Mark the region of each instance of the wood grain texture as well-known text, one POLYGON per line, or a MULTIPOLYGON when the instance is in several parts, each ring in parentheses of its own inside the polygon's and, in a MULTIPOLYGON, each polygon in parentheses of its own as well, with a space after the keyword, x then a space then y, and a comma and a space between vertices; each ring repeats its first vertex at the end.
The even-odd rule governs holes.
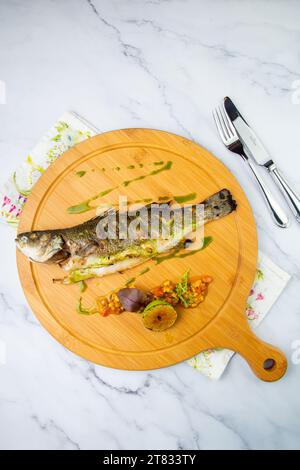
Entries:
POLYGON ((189 268, 192 275, 211 274, 214 279, 206 299, 198 308, 180 311, 178 322, 166 333, 156 333, 145 329, 138 314, 130 313, 107 317, 78 315, 75 308, 80 294, 78 285, 66 286, 52 283, 52 279, 63 276, 59 266, 32 264, 21 253, 17 253, 18 268, 22 285, 30 306, 44 327, 63 345, 84 358, 103 365, 121 369, 140 370, 160 368, 185 360, 205 349, 216 347, 226 347, 242 355, 259 378, 268 381, 278 380, 285 372, 287 365, 284 355, 276 348, 258 339, 249 328, 245 315, 246 301, 255 276, 257 253, 256 227, 251 209, 244 193, 237 181, 225 166, 207 151, 189 140, 167 132, 144 129, 126 129, 101 134, 75 146, 54 163, 40 179, 34 188, 26 204, 19 228, 19 232, 38 229, 61 228, 78 224, 94 216, 95 212, 73 215, 67 214, 67 208, 108 188, 117 187, 114 191, 94 203, 117 203, 119 195, 125 195, 131 200, 197 192, 197 203, 224 187, 231 191, 238 204, 238 211, 225 218, 205 225, 205 235, 213 236, 213 242, 203 251, 183 259, 173 259, 156 266, 152 260, 127 272, 88 281, 88 288, 84 295, 84 304, 92 304, 96 297, 124 285, 126 281, 146 267, 151 269, 137 280, 137 286, 143 288, 154 287, 167 278, 176 281, 189 268), (153 169, 153 161, 173 161, 172 169, 133 183, 126 188, 122 187, 122 181, 147 173, 153 169), (271 357, 276 363, 270 371, 263 368, 264 361, 271 357), (79 171, 87 172, 81 179, 74 174, 79 171), (135 169, 128 169, 129 165, 135 165, 135 169))

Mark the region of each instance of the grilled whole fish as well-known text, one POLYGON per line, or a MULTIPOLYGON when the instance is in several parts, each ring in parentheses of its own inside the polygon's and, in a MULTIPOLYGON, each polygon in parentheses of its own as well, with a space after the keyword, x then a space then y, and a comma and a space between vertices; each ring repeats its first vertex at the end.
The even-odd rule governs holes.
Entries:
MULTIPOLYGON (((171 235, 166 239, 159 239, 159 236, 150 238, 147 229, 140 228, 136 239, 126 238, 120 238, 121 226, 121 217, 118 211, 111 209, 102 214, 79 225, 70 228, 38 231, 20 233, 16 239, 16 244, 20 251, 33 262, 44 263, 59 263, 68 274, 63 282, 69 284, 93 277, 100 277, 135 266, 156 255, 178 247, 191 230, 171 230, 171 235), (114 220, 115 236, 105 238, 99 235, 99 224, 103 224, 107 219, 114 220)), ((202 202, 203 206, 202 224, 224 217, 236 209, 236 203, 228 189, 223 189, 202 202)), ((136 209, 132 214, 129 210, 126 214, 128 224, 138 221, 136 209)), ((170 220, 166 221, 159 215, 160 219, 159 224, 172 224, 177 217, 173 215, 170 220)), ((143 210, 150 214, 151 204, 138 209, 139 213, 143 210)), ((190 206, 193 216, 196 205, 190 206)), ((181 206, 173 211, 184 211, 181 206)))

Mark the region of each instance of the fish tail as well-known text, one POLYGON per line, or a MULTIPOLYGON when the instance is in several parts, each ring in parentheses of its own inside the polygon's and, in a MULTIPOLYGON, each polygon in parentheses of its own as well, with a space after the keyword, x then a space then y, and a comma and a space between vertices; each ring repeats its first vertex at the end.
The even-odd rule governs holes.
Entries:
POLYGON ((237 206, 237 202, 233 199, 232 195, 228 189, 224 188, 211 196, 204 201, 203 200, 204 208, 204 217, 206 222, 213 220, 218 219, 227 215, 236 210, 237 206))

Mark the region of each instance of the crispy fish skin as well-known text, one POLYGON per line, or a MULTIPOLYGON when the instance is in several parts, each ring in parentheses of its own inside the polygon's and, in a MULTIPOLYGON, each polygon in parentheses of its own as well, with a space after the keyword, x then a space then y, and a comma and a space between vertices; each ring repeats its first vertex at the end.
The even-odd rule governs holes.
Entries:
MULTIPOLYGON (((125 238, 119 238, 120 228, 120 216, 118 211, 110 210, 82 224, 70 228, 40 231, 27 232, 19 234, 16 239, 16 245, 31 261, 42 263, 60 263, 64 270, 70 272, 65 283, 71 283, 92 277, 101 277, 107 274, 127 269, 140 263, 154 256, 159 253, 167 251, 177 246, 187 234, 182 232, 165 242, 160 241, 159 246, 156 239, 148 238, 148 233, 141 231, 137 239, 125 238), (115 216, 116 238, 99 238, 97 228, 99 223, 109 216, 115 216)), ((236 209, 237 205, 228 189, 222 189, 202 202, 204 209, 204 223, 222 218, 236 209)), ((126 215, 128 224, 138 217, 135 210, 132 214, 130 210, 126 215)), ((150 211, 151 204, 139 209, 150 211)), ((194 211, 195 205, 189 207, 194 211)), ((177 208, 176 210, 182 211, 184 208, 177 208)))

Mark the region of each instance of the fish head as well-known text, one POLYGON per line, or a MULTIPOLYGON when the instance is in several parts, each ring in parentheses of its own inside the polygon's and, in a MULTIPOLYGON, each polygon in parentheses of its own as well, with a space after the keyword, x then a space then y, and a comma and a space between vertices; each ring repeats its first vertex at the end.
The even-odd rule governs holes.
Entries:
POLYGON ((50 262, 58 262, 63 260, 66 256, 63 249, 64 245, 63 237, 59 233, 48 231, 34 231, 32 232, 27 232, 19 234, 16 239, 16 244, 19 250, 32 261, 41 263, 50 262))

